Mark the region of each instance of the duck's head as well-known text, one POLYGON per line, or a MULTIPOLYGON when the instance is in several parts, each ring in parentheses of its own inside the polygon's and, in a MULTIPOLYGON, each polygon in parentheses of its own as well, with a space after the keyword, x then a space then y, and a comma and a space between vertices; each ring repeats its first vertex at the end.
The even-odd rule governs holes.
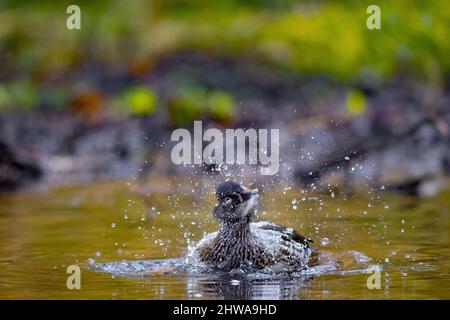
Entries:
POLYGON ((250 189, 238 183, 230 181, 226 181, 218 185, 216 189, 216 196, 218 201, 213 211, 214 215, 223 222, 248 222, 256 215, 259 199, 258 189, 250 189))

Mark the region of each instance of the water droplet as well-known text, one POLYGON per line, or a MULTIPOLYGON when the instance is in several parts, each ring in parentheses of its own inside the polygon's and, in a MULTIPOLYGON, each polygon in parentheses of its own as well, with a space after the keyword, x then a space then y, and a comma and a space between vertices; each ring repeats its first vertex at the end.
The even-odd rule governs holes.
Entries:
POLYGON ((93 265, 95 262, 95 260, 91 258, 89 258, 88 260, 87 258, 87 262, 89 265, 93 265))
POLYGON ((328 245, 330 241, 329 239, 325 237, 326 238, 322 238, 321 240, 321 244, 322 246, 326 246, 328 245))
POLYGON ((116 223, 112 223, 111 226, 113 228, 117 227, 116 226, 116 223))
POLYGON ((241 281, 237 280, 234 279, 230 281, 230 284, 234 286, 237 286, 241 283, 239 282, 241 281))

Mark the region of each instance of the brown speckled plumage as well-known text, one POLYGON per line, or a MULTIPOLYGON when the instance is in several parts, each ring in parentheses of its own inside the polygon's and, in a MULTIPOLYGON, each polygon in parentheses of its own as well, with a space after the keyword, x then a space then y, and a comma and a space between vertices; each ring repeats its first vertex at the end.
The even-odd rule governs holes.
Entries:
POLYGON ((227 271, 245 266, 261 269, 268 267, 285 271, 301 270, 307 267, 307 263, 311 252, 309 248, 309 240, 299 234, 292 229, 268 222, 250 222, 254 217, 258 200, 257 192, 248 189, 232 182, 226 182, 218 187, 217 195, 219 202, 214 211, 215 215, 221 220, 221 226, 218 232, 208 240, 201 242, 196 249, 197 255, 200 261, 218 270, 227 271), (235 202, 227 199, 234 193, 239 193, 235 202), (225 201, 231 202, 233 205, 222 203, 225 201))

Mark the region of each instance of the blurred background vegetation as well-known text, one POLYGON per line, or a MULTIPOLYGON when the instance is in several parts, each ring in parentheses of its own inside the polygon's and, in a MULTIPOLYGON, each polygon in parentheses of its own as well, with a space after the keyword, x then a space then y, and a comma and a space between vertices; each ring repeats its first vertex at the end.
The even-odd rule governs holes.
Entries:
MULTIPOLYGON (((95 76, 95 68, 83 68, 79 66, 107 66, 110 73, 125 72, 137 77, 150 71, 160 57, 179 50, 189 48, 220 56, 245 56, 272 64, 276 68, 303 75, 322 74, 345 82, 368 76, 384 80, 399 74, 425 80, 441 87, 450 70, 449 43, 450 8, 447 1, 376 1, 382 9, 382 30, 374 31, 366 28, 366 7, 374 1, 310 1, 226 0, 208 1, 200 0, 146 1, 140 0, 126 1, 81 1, 76 2, 81 8, 82 28, 79 32, 65 29, 66 9, 71 1, 3 1, 0 5, 0 62, 0 110, 48 108, 60 109, 66 107, 79 90, 71 81, 83 82, 84 89, 95 76), (84 74, 78 79, 72 79, 73 72, 84 74)), ((225 118, 235 104, 230 93, 212 91, 192 83, 177 91, 172 106, 174 121, 183 123, 190 120, 197 113, 211 113, 225 118)), ((114 113, 150 114, 159 106, 157 94, 150 87, 131 82, 103 96, 110 102, 105 104, 114 113)), ((101 102, 96 100, 98 94, 91 92, 78 103, 95 106, 101 102)), ((358 92, 350 97, 352 111, 358 112, 358 92)))
MULTIPOLYGON (((67 8, 73 1, 7 1, 0 2, 0 145, 12 155, 1 160, 9 166, 12 159, 23 157, 47 170, 60 171, 67 167, 65 161, 52 162, 42 155, 114 154, 121 160, 135 156, 143 161, 155 152, 149 145, 165 143, 173 126, 187 126, 198 118, 233 127, 286 125, 289 135, 315 136, 322 150, 315 150, 314 164, 308 164, 289 148, 293 168, 305 167, 296 173, 303 181, 318 176, 324 167, 338 165, 346 157, 385 149, 387 154, 403 154, 405 159, 395 158, 383 163, 399 163, 412 158, 417 160, 406 173, 398 174, 401 168, 391 168, 401 181, 408 184, 450 169, 450 154, 444 150, 449 144, 449 98, 450 6, 447 1, 376 1, 381 9, 381 30, 370 30, 366 27, 367 7, 374 1, 282 1, 252 0, 94 1, 80 0, 75 3, 81 8, 81 30, 66 29, 67 8), (428 129, 438 142, 436 163, 420 158, 420 154, 430 154, 428 129), (93 126, 109 121, 122 121, 122 125, 115 124, 115 130, 93 126), (399 146, 392 143, 406 140, 405 152, 398 152, 399 146), (137 136, 144 136, 144 142, 134 142, 137 136), (106 145, 105 140, 114 140, 114 146, 106 145), (408 151, 422 150, 414 157, 408 151), (128 124, 129 119, 144 121, 128 124), (90 135, 97 131, 97 141, 90 135)), ((297 144, 304 154, 308 152, 308 144, 304 141, 297 144)), ((80 163, 78 171, 88 168, 93 159, 80 163)), ((112 172, 129 172, 115 167, 112 172)), ((378 174, 363 172, 364 177, 378 174)))

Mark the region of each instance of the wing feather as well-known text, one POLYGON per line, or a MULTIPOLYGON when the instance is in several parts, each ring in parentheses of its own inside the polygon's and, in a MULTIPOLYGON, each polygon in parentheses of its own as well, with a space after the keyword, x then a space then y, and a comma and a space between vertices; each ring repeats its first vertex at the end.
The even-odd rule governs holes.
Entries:
POLYGON ((307 247, 309 247, 309 243, 313 242, 312 240, 305 237, 293 229, 291 228, 287 228, 281 225, 274 223, 264 221, 260 222, 253 223, 254 227, 264 230, 268 230, 272 231, 279 232, 284 240, 288 241, 291 240, 299 243, 307 247))

